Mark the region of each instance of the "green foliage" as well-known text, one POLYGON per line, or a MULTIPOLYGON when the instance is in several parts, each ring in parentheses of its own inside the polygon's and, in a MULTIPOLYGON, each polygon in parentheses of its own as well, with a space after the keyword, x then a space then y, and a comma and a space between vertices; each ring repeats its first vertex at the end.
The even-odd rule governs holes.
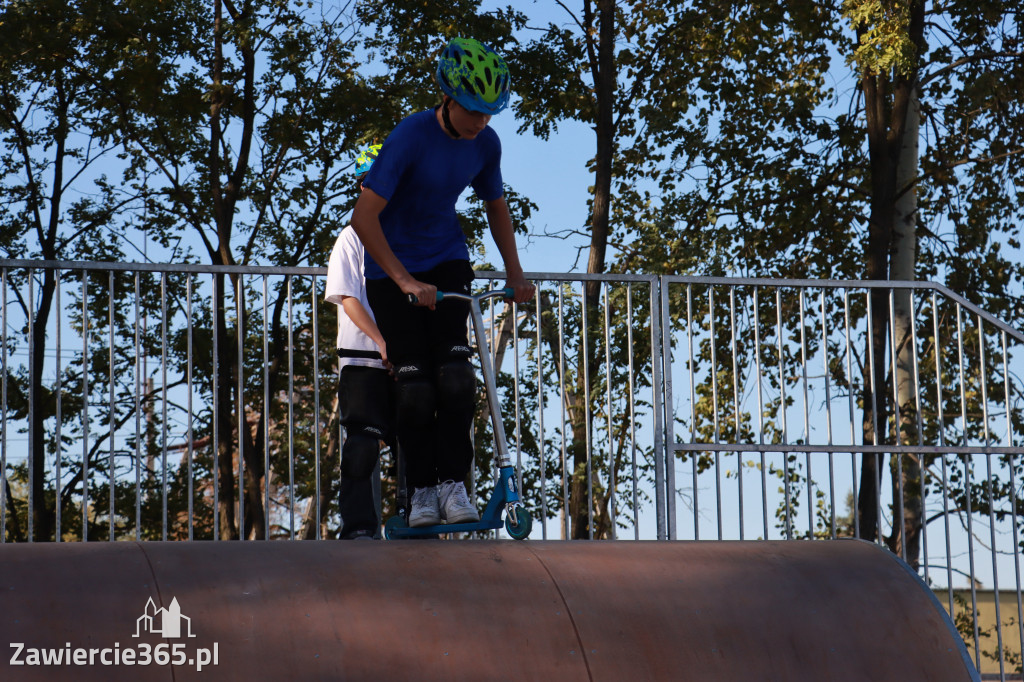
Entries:
POLYGON ((843 0, 843 16, 858 33, 858 44, 846 61, 872 76, 891 73, 908 75, 918 64, 916 47, 910 36, 911 2, 900 0, 843 0))
MULTIPOLYGON (((1023 318, 1019 179, 1024 146, 1018 12, 1005 0, 935 4, 862 0, 840 3, 690 2, 558 3, 557 16, 538 25, 533 9, 509 6, 485 11, 477 0, 442 3, 365 0, 348 16, 327 5, 269 0, 224 4, 219 18, 210 3, 150 0, 11 0, 0 11, 0 251, 7 257, 125 261, 146 255, 168 261, 275 265, 324 264, 356 194, 350 176, 353 151, 382 139, 402 117, 439 101, 433 74, 437 55, 449 37, 472 34, 507 55, 516 97, 506 115, 556 148, 559 129, 570 122, 594 127, 595 152, 587 171, 610 173, 609 271, 861 279, 867 271, 864 245, 881 204, 912 188, 917 198, 916 277, 937 279, 1015 325, 1023 318), (872 106, 890 132, 904 123, 884 118, 899 109, 894 86, 915 84, 921 106, 922 144, 910 187, 896 187, 868 143, 865 87, 876 88, 872 106), (614 23, 611 63, 600 62, 601 19, 614 23)), ((235 388, 239 376, 229 371, 242 338, 242 385, 253 411, 246 422, 272 425, 287 422, 289 404, 319 402, 322 414, 301 413, 294 443, 285 443, 275 427, 252 427, 250 456, 271 445, 274 476, 294 465, 304 475, 314 466, 307 456, 317 437, 329 438, 330 377, 314 393, 314 357, 323 375, 330 359, 332 318, 321 308, 317 327, 290 324, 288 310, 311 318, 311 283, 272 281, 265 304, 240 321, 232 312, 239 299, 264 302, 259 284, 225 280, 215 302, 200 296, 189 313, 184 278, 173 274, 163 282, 142 274, 140 352, 152 358, 160 353, 161 315, 169 316, 169 365, 181 376, 192 358, 197 403, 211 404, 215 382, 235 388), (280 379, 290 361, 303 381, 288 394, 280 379), (267 366, 258 344, 264 323, 270 331, 267 366)), ((133 417, 134 308, 114 307, 114 366, 108 360, 109 301, 134 300, 132 282, 87 280, 66 272, 36 284, 38 296, 11 302, 22 318, 9 343, 27 339, 29 318, 44 328, 60 286, 75 330, 89 324, 90 340, 60 372, 65 441, 133 417), (88 403, 108 404, 112 388, 114 410, 80 417, 88 403), (106 379, 79 393, 83 367, 106 379)), ((678 423, 701 438, 749 439, 756 424, 775 437, 782 390, 796 380, 777 371, 796 363, 798 349, 769 335, 755 343, 752 330, 776 326, 773 306, 741 314, 735 344, 740 361, 760 354, 772 396, 763 418, 743 410, 735 372, 711 362, 732 352, 732 338, 692 326, 677 306, 665 322, 674 334, 698 333, 694 411, 678 423)), ((572 418, 542 439, 529 416, 522 421, 517 446, 546 462, 525 474, 532 485, 559 475, 560 438, 577 452, 595 418, 583 395, 611 391, 617 411, 626 410, 621 371, 628 357, 621 291, 611 293, 610 347, 603 346, 602 319, 588 321, 589 345, 570 341, 533 370, 566 388, 572 418)), ((35 389, 37 420, 53 423, 59 391, 34 367, 8 377, 9 408, 20 420, 35 389)), ((979 438, 983 375, 975 368, 964 379, 970 414, 960 432, 951 420, 923 419, 922 438, 979 438)), ((953 413, 961 377, 944 367, 921 369, 922 414, 953 413)), ((630 442, 620 428, 609 427, 594 445, 607 448, 609 465, 573 479, 607 499, 630 442)), ((463 222, 474 256, 483 262, 483 213, 472 202, 463 222)), ((923 321, 917 330, 932 357, 948 357, 954 337, 945 311, 943 333, 934 341, 923 321)), ((233 416, 196 410, 196 437, 208 439, 233 416)), ((510 186, 507 190, 517 229, 526 231, 534 204, 510 186)), ((778 335, 799 333, 794 300, 783 300, 778 335)), ((837 360, 828 367, 835 386, 854 393, 858 382, 837 360)), ((984 388, 992 400, 1004 400, 990 352, 984 388)), ((568 234, 590 241, 592 200, 568 234)), ((842 347, 811 337, 807 350, 841 357, 842 347)), ((729 318, 722 298, 706 305, 717 329, 729 318)), ((796 466, 780 474, 790 486, 812 485, 796 466)), ((982 508, 984 492, 956 479, 975 507, 982 508)), ((583 309, 575 302, 562 312, 581 329, 583 309)), ((868 312, 863 299, 850 307, 854 327, 868 312)), ((305 479, 281 494, 313 495, 305 479)), ((551 511, 566 503, 564 491, 550 489, 551 511)), ((58 457, 57 434, 49 430, 47 458, 58 457)), ((828 306, 830 327, 841 325, 839 304, 828 306)), ((25 290, 24 275, 10 271, 10 288, 25 290)), ((637 298, 636 313, 647 325, 650 313, 637 298)), ((1019 411, 1012 412, 1016 433, 1024 432, 1019 411)), ((703 307, 708 291, 693 291, 703 307)))

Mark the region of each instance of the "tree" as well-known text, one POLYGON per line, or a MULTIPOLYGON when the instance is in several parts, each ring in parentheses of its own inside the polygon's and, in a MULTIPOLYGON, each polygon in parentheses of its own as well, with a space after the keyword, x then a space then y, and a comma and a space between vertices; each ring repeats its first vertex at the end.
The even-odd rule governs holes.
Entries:
MULTIPOLYGON (((103 96, 91 74, 116 67, 118 54, 105 49, 109 44, 96 40, 108 11, 107 3, 86 1, 68 3, 17 1, 8 4, 0 13, 0 113, 0 199, 6 209, 0 217, 0 244, 6 257, 69 260, 84 257, 123 260, 119 228, 130 222, 129 214, 143 204, 152 191, 146 174, 134 174, 132 183, 111 182, 102 171, 118 150, 107 134, 107 119, 99 102, 103 96)), ((55 536, 54 508, 47 504, 44 486, 46 442, 44 423, 53 416, 54 392, 43 383, 44 358, 40 352, 31 357, 28 377, 14 378, 16 412, 29 416, 31 519, 23 532, 31 537, 46 539, 55 536)), ((31 333, 30 347, 43 348, 58 286, 55 271, 47 270, 34 299, 19 301, 31 333)), ((112 42, 123 36, 107 35, 112 42)))
MULTIPOLYGON (((5 176, 21 182, 4 186, 13 210, 5 218, 4 241, 10 255, 27 256, 21 236, 28 222, 36 223, 42 258, 71 258, 69 245, 82 244, 77 252, 87 259, 126 260, 116 246, 141 234, 165 249, 164 257, 188 262, 197 247, 213 265, 325 263, 333 235, 341 230, 345 204, 355 190, 347 175, 369 91, 363 89, 352 52, 356 30, 342 10, 275 1, 161 3, 142 0, 122 3, 16 3, 4 11, 3 114, 8 132, 5 176), (69 187, 59 174, 69 159, 83 159, 73 178, 83 182, 99 154, 115 155, 120 183, 97 179, 98 195, 67 209, 61 202, 69 187), (27 130, 35 107, 49 114, 45 128, 27 130), (40 171, 55 168, 51 197, 44 197, 40 171), (49 166, 38 163, 28 155, 49 148, 55 151, 49 166), (108 241, 86 238, 90 229, 106 229, 116 237, 108 241), (68 139, 92 139, 91 146, 69 147, 68 139), (75 230, 60 233, 70 217, 75 230)), ((216 430, 221 537, 266 536, 266 515, 259 495, 266 421, 257 415, 254 429, 233 429, 247 393, 270 397, 258 412, 280 410, 277 386, 286 352, 283 311, 290 295, 309 301, 313 291, 280 286, 270 307, 273 344, 268 386, 252 386, 263 373, 247 367, 245 387, 238 384, 243 360, 236 355, 250 319, 231 320, 233 310, 243 309, 246 292, 237 277, 231 279, 233 295, 223 277, 216 277, 213 309, 195 311, 210 322, 217 354, 198 383, 208 396, 216 389, 218 410, 206 428, 216 430), (235 519, 237 492, 234 487, 236 451, 245 467, 246 519, 235 519)), ((37 514, 44 514, 42 423, 49 415, 39 412, 34 417, 33 481, 37 514)), ((33 331, 42 335, 53 285, 46 282, 33 331)), ((167 277, 172 304, 182 307, 185 278, 167 277)), ((299 331, 298 340, 312 355, 330 346, 299 331)), ((170 333, 179 355, 171 359, 183 367, 186 347, 183 331, 170 333)), ((38 362, 33 390, 42 395, 38 362)))
MULTIPOLYGON (((596 151, 590 167, 594 180, 585 236, 589 243, 588 272, 605 272, 612 246, 612 269, 624 271, 671 272, 699 271, 722 275, 728 267, 752 267, 758 249, 732 261, 724 252, 730 242, 715 224, 729 212, 771 211, 768 197, 760 207, 743 190, 760 182, 780 182, 792 162, 806 157, 765 137, 766 128, 798 134, 814 131, 808 124, 810 108, 818 94, 816 75, 825 63, 828 31, 821 11, 811 8, 790 11, 771 3, 756 3, 739 8, 714 2, 592 3, 588 0, 575 12, 562 4, 570 19, 568 28, 550 22, 541 36, 514 53, 525 74, 517 89, 523 98, 516 107, 526 127, 546 139, 562 121, 574 120, 594 127, 596 151), (707 163, 706 190, 687 191, 698 163, 707 163), (717 118, 720 122, 720 136, 705 136, 717 118)), ((578 475, 585 463, 585 381, 593 386, 602 361, 597 344, 586 361, 590 376, 578 371, 573 401, 573 448, 578 470, 573 498, 582 502, 585 481, 578 475)), ((603 536, 608 528, 589 528, 586 505, 579 504, 573 511, 574 537, 603 536)), ((586 303, 595 313, 599 287, 588 286, 586 303)))
MULTIPOLYGON (((1020 77, 1020 56, 1009 5, 1001 2, 931 6, 924 0, 889 3, 847 0, 843 12, 856 31, 857 41, 848 61, 858 69, 870 170, 868 177, 869 212, 865 256, 867 279, 914 280, 918 271, 945 277, 953 287, 994 312, 1008 310, 1003 290, 1010 272, 1022 273, 1020 266, 1000 254, 1000 242, 1019 243, 1019 229, 1011 218, 1022 211, 1007 176, 1019 165, 1024 148, 1024 120, 1010 84, 1020 77), (957 228, 959 245, 953 258, 935 229, 948 221, 957 228), (922 115, 931 134, 922 151, 919 143, 922 115), (933 243, 933 252, 918 250, 920 233, 933 243), (957 204, 969 206, 966 224, 957 204), (971 273, 969 263, 986 265, 971 273), (963 186, 971 175, 980 181, 963 186)), ((866 352, 874 356, 875 377, 864 376, 864 442, 911 442, 916 439, 915 386, 909 359, 914 350, 908 347, 912 317, 910 294, 898 293, 891 322, 884 290, 876 290, 872 298, 873 334, 866 352), (874 432, 889 421, 885 388, 896 382, 899 419, 887 434, 874 432), (897 355, 896 376, 888 376, 885 367, 887 332, 897 355)), ((916 565, 923 517, 921 506, 921 462, 911 456, 892 461, 894 499, 900 500, 904 515, 886 542, 916 565)), ((876 458, 865 457, 858 510, 863 536, 872 540, 877 534, 876 499, 881 472, 876 458)))

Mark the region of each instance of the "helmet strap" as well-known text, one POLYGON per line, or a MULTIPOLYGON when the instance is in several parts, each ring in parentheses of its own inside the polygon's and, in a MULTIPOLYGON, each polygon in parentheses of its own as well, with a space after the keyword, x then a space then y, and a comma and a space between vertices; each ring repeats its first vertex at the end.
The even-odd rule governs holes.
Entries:
POLYGON ((449 108, 452 98, 448 96, 445 96, 441 107, 442 111, 442 120, 445 128, 452 137, 457 139, 461 137, 461 136, 454 127, 450 119, 449 108))

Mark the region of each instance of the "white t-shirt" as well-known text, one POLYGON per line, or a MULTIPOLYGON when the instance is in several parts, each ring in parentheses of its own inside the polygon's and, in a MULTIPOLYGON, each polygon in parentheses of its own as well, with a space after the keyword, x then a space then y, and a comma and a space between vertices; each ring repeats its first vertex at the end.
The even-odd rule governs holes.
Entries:
MULTIPOLYGON (((337 305, 338 328, 337 335, 337 348, 342 349, 379 352, 377 345, 351 321, 342 306, 343 295, 357 298, 373 320, 373 313, 367 300, 364 275, 364 247, 351 226, 347 226, 338 237, 331 253, 326 284, 326 301, 337 305)), ((353 365, 384 368, 383 362, 379 359, 344 357, 340 357, 340 366, 353 365)))

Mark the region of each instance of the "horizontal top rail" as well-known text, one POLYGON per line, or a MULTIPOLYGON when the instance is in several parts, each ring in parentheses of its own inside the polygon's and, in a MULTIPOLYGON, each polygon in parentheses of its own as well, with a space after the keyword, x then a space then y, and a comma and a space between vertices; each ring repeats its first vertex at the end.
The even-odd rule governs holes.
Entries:
MULTIPOLYGON (((687 284, 800 288, 919 289, 931 290, 944 296, 1020 342, 1024 342, 1024 333, 1007 324, 943 285, 931 281, 786 279, 747 277, 715 277, 680 275, 650 275, 638 274, 526 272, 523 277, 530 280, 554 281, 653 282, 660 279, 663 284, 687 284)), ((0 259, 0 268, 33 268, 51 270, 97 270, 102 271, 246 274, 271 275, 326 276, 327 267, 188 264, 182 263, 115 263, 21 259, 0 259)), ((475 271, 478 279, 494 280, 506 277, 502 270, 475 271)))
POLYGON ((1016 455, 1024 454, 1024 449, 1017 447, 994 446, 941 445, 937 446, 915 445, 861 445, 782 443, 777 442, 757 444, 743 443, 676 442, 668 447, 675 452, 733 452, 756 453, 810 453, 891 454, 983 454, 1016 455))
POLYGON ((222 274, 257 274, 280 275, 326 276, 327 267, 289 266, 219 265, 180 263, 111 263, 107 262, 0 259, 0 268, 34 268, 48 270, 89 270, 123 272, 156 272, 222 274))
MULTIPOLYGON (((20 259, 0 259, 0 268, 33 268, 47 270, 87 270, 125 272, 183 272, 213 274, 248 274, 326 276, 327 268, 318 266, 268 266, 246 265, 219 265, 195 263, 120 263, 81 261, 63 261, 20 259)), ((572 273, 526 272, 523 277, 530 280, 637 282, 653 282, 659 280, 657 275, 600 273, 572 273)), ((474 272, 478 279, 493 280, 505 278, 506 272, 494 270, 478 270, 474 272)))
MULTIPOLYGON (((533 281, 561 281, 570 282, 593 281, 618 283, 627 282, 644 282, 648 283, 655 282, 659 279, 659 275, 639 274, 595 273, 563 273, 541 272, 524 272, 524 278, 533 281)), ((502 271, 481 270, 475 272, 478 279, 502 279, 506 277, 506 273, 502 271)))
POLYGON ((941 284, 929 281, 889 280, 829 280, 807 279, 782 279, 739 277, 713 277, 670 275, 663 275, 664 284, 691 284, 804 288, 828 288, 841 289, 848 288, 871 289, 924 289, 939 293, 973 313, 979 315, 986 321, 1019 341, 1024 342, 1024 333, 1010 326, 953 291, 941 284))

